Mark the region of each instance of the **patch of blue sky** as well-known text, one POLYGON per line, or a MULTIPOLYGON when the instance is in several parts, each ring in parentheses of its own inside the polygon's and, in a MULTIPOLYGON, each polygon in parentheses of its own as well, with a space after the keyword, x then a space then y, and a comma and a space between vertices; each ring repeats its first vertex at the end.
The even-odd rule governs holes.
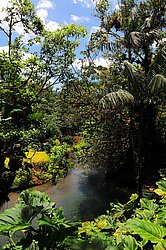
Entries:
MULTIPOLYGON (((81 24, 86 27, 89 33, 87 37, 81 40, 81 44, 77 50, 76 49, 77 58, 80 58, 81 56, 79 52, 85 49, 86 46, 91 33, 96 31, 99 27, 99 20, 93 15, 94 13, 95 0, 31 0, 35 7, 37 13, 43 21, 47 29, 52 31, 58 29, 59 25, 66 25, 72 23, 81 24)), ((7 49, 6 36, 0 31, 0 52, 2 49, 7 49)), ((4 8, 9 2, 9 0, 0 1, 0 21, 4 15, 1 10, 3 6, 4 8)), ((15 35, 22 34, 22 27, 18 25, 15 35)), ((112 7, 115 7, 117 4, 117 0, 111 0, 112 7)), ((27 40, 31 36, 25 35, 27 40)), ((101 61, 103 60, 98 60, 101 61)))

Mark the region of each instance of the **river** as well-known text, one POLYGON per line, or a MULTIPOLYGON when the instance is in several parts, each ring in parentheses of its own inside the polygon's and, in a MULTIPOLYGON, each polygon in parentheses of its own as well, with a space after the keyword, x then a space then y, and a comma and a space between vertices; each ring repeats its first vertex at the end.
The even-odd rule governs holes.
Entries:
MULTIPOLYGON (((105 213, 109 208, 110 202, 117 200, 123 202, 127 200, 131 193, 126 182, 126 186, 119 187, 116 182, 109 181, 106 177, 101 170, 88 169, 84 168, 76 168, 72 169, 64 179, 59 181, 56 186, 52 185, 48 183, 32 188, 39 191, 46 192, 50 196, 52 200, 56 202, 57 207, 63 207, 65 218, 73 220, 80 220, 84 221, 93 219, 99 215, 105 213)), ((9 194, 10 201, 3 204, 0 210, 1 213, 6 209, 13 206, 16 203, 19 196, 19 193, 14 192, 9 194)), ((0 242, 4 241, 0 236, 0 242)))

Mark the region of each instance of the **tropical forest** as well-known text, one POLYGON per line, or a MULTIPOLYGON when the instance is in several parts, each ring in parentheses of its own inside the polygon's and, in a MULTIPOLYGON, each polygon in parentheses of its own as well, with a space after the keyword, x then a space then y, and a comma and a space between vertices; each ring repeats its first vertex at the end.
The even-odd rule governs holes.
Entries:
POLYGON ((58 26, 55 30, 49 30, 36 11, 35 4, 30 0, 8 0, 0 19, 0 38, 5 37, 5 49, 0 49, 0 216, 0 249, 5 250, 160 250, 166 250, 166 57, 166 0, 119 0, 117 7, 112 7, 112 0, 92 0, 94 8, 91 13, 99 27, 91 33, 81 24, 70 23, 58 26), (101 58, 107 63, 100 65, 95 62, 101 58), (21 34, 16 33, 18 26, 21 27, 21 34), (87 42, 85 46, 82 45, 85 38, 87 42))

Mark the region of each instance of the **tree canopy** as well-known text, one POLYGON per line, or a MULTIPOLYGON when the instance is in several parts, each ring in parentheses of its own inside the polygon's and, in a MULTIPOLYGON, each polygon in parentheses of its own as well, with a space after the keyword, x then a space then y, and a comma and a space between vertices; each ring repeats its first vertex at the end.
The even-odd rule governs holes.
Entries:
MULTIPOLYGON (((164 1, 145 0, 147 1, 121 0, 117 9, 112 9, 110 1, 106 0, 100 0, 96 2, 95 15, 100 21, 100 29, 91 34, 87 47, 78 55, 76 51, 80 44, 82 38, 88 34, 84 26, 71 24, 60 27, 54 31, 48 31, 36 13, 33 4, 28 0, 10 0, 6 8, 4 17, 0 22, 0 31, 6 36, 8 48, 7 52, 3 51, 0 54, 0 94, 1 98, 0 117, 0 124, 1 128, 0 135, 1 142, 0 149, 0 185, 4 187, 2 191, 7 193, 14 180, 17 170, 22 167, 25 154, 30 148, 37 150, 45 150, 52 155, 57 154, 60 158, 59 162, 65 169, 66 157, 69 152, 65 143, 72 145, 74 136, 80 136, 84 141, 77 151, 80 150, 81 158, 96 166, 102 166, 106 173, 120 177, 118 173, 131 173, 130 181, 137 184, 139 194, 143 185, 153 179, 159 169, 165 167, 165 160, 164 153, 166 144, 165 133, 165 97, 166 75, 165 65, 166 55, 165 28, 165 6, 164 1), (95 61, 102 56, 107 61, 108 67, 97 66, 95 61), (23 33, 18 37, 16 33, 19 24, 23 33), (5 161, 6 157, 10 159, 7 167, 5 161), (79 66, 75 64, 79 58, 79 66), (55 86, 60 86, 59 91, 55 86)), ((53 165, 50 169, 53 173, 53 165)))

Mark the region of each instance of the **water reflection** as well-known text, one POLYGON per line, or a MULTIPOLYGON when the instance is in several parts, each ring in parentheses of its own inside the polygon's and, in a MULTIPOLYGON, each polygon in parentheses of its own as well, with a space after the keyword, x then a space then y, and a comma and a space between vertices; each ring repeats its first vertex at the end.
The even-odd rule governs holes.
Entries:
MULTIPOLYGON (((67 219, 82 220, 88 220, 92 219, 100 214, 104 213, 109 207, 110 202, 115 200, 124 201, 128 199, 130 191, 126 186, 121 188, 116 185, 118 184, 113 182, 106 179, 104 174, 98 171, 77 168, 72 170, 67 177, 60 181, 58 183, 55 187, 49 183, 44 184, 40 186, 34 187, 33 189, 45 192, 51 197, 51 199, 57 203, 57 207, 63 207, 64 213, 67 219)), ((8 208, 13 206, 16 202, 19 196, 19 193, 10 193, 9 195, 10 201, 5 203, 1 208, 1 212, 8 208)))
MULTIPOLYGON (((72 170, 71 170, 67 177, 57 183, 56 187, 48 183, 32 188, 39 191, 46 192, 57 205, 57 207, 63 207, 64 212, 66 219, 76 220, 80 220, 84 221, 86 220, 90 220, 96 217, 101 214, 104 214, 109 208, 110 202, 117 200, 123 202, 127 200, 131 193, 131 189, 127 188, 127 182, 125 188, 124 185, 121 187, 115 182, 108 180, 101 170, 96 170, 91 169, 91 170, 77 168, 72 170)), ((19 194, 15 192, 9 194, 10 201, 3 204, 0 210, 1 213, 6 209, 13 206, 17 201, 19 194)), ((0 246, 8 242, 6 237, 0 235, 0 246)))

